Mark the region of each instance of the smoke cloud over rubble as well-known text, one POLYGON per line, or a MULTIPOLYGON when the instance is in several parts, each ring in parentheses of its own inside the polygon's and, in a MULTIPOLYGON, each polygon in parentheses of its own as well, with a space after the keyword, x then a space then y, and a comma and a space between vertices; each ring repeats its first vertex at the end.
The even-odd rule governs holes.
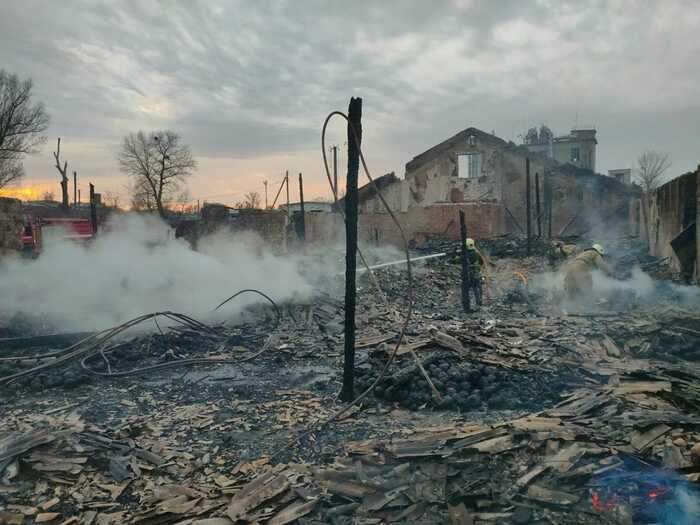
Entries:
MULTIPOLYGON (((627 278, 619 279, 608 276, 598 270, 591 273, 593 282, 592 295, 599 299, 599 305, 614 302, 614 309, 625 309, 625 306, 631 307, 635 304, 641 304, 651 305, 665 299, 673 299, 678 306, 693 308, 700 307, 700 289, 693 286, 686 286, 673 283, 656 281, 639 267, 634 267, 627 278)), ((547 272, 532 277, 531 284, 531 290, 536 293, 550 294, 563 300, 564 282, 564 272, 547 272)), ((593 306, 587 303, 587 307, 593 306)))
MULTIPOLYGON (((51 235, 46 239, 42 256, 32 261, 21 260, 7 261, 0 268, 0 315, 5 321, 18 314, 65 329, 84 330, 105 328, 150 311, 174 310, 203 319, 212 318, 212 308, 242 288, 257 288, 279 301, 308 296, 313 289, 301 269, 312 275, 301 257, 278 257, 253 234, 248 233, 236 235, 217 233, 201 241, 198 251, 193 251, 184 240, 175 239, 172 231, 158 219, 131 216, 118 219, 90 245, 84 246, 51 235)), ((241 296, 224 308, 221 314, 229 317, 246 305, 260 298, 241 296)))

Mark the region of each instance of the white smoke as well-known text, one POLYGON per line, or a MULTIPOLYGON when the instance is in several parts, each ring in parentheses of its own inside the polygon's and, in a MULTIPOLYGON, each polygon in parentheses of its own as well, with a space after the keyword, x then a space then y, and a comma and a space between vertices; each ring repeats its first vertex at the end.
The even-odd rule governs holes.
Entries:
MULTIPOLYGON (((13 315, 21 313, 62 330, 93 330, 113 326, 141 314, 156 311, 171 310, 188 314, 201 320, 212 319, 212 308, 242 288, 257 288, 278 301, 307 298, 313 290, 310 280, 302 274, 311 275, 308 259, 291 256, 276 256, 254 235, 249 233, 234 235, 219 233, 202 240, 197 251, 192 250, 185 241, 174 238, 173 233, 163 222, 150 217, 128 215, 117 219, 93 243, 84 246, 64 239, 60 235, 46 236, 42 255, 37 260, 9 260, 0 267, 0 325, 5 325, 13 315)), ((261 299, 256 296, 242 296, 223 308, 222 315, 230 316, 247 304, 261 299)))
MULTIPOLYGON (((677 306, 692 308, 700 308, 700 288, 696 286, 688 286, 654 280, 651 276, 638 267, 633 267, 626 279, 617 279, 596 270, 591 273, 593 286, 589 298, 593 300, 602 300, 613 297, 619 297, 623 294, 636 302, 650 305, 665 301, 671 301, 677 306)), ((531 289, 560 298, 566 303, 564 295, 564 270, 556 272, 547 272, 532 276, 530 283, 531 289)))

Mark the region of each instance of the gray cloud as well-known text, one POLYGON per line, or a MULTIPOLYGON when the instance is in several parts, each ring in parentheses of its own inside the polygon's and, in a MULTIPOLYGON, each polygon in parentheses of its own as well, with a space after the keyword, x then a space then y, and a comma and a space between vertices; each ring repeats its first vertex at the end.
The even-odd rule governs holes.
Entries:
MULTIPOLYGON (((170 127, 180 132, 199 156, 264 159, 281 153, 316 150, 322 117, 332 109, 345 108, 350 95, 364 96, 368 147, 377 152, 378 170, 400 170, 409 158, 471 124, 513 140, 529 126, 546 122, 557 132, 566 132, 575 122, 599 126, 599 169, 630 166, 640 150, 649 147, 670 151, 677 173, 698 163, 696 136, 700 136, 699 69, 694 65, 700 48, 696 30, 700 23, 700 12, 693 1, 532 2, 510 1, 474 2, 463 0, 432 2, 390 0, 330 3, 322 0, 267 2, 190 1, 174 2, 57 2, 9 0, 3 3, 0 21, 0 66, 35 80, 36 91, 53 115, 51 133, 80 142, 102 143, 105 151, 116 148, 122 136, 131 130, 170 127)), ((80 152, 75 152, 73 162, 80 164, 80 152)))

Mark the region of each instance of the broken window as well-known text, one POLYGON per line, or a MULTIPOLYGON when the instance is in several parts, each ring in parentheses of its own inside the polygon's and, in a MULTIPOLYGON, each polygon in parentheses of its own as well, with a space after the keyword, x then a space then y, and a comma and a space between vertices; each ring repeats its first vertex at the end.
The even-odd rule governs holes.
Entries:
POLYGON ((578 147, 572 147, 570 153, 570 161, 573 162, 579 162, 580 158, 580 148, 578 147))
POLYGON ((459 155, 458 158, 458 178, 475 178, 480 176, 481 172, 481 153, 469 153, 471 154, 459 155))

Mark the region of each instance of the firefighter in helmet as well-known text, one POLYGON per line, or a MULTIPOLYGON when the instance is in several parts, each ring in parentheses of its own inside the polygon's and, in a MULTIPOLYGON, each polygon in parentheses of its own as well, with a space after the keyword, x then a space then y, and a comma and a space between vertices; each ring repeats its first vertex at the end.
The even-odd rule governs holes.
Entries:
POLYGON ((579 254, 565 266, 564 288, 568 299, 575 301, 579 301, 590 295, 593 286, 592 271, 597 269, 602 271, 608 275, 612 275, 612 269, 604 259, 605 252, 603 248, 600 244, 593 244, 591 248, 585 250, 579 254))
POLYGON ((483 291, 482 286, 484 278, 482 274, 485 264, 485 258, 477 248, 474 239, 468 237, 465 242, 468 275, 467 288, 468 296, 473 293, 476 305, 480 307, 482 303, 482 299, 483 291))

